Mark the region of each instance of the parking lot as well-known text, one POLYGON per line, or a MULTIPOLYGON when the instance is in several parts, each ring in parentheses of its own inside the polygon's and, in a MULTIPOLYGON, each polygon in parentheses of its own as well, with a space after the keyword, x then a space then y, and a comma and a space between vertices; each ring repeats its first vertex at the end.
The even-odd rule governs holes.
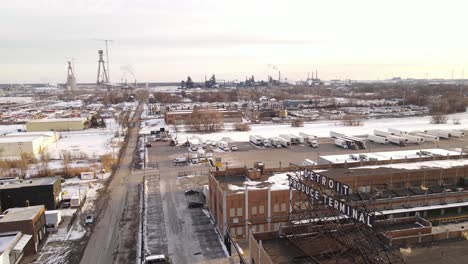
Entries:
MULTIPOLYGON (((318 138, 319 148, 313 148, 305 144, 293 145, 287 148, 280 148, 256 146, 249 142, 230 142, 230 145, 237 145, 237 151, 224 151, 218 148, 207 145, 205 149, 207 153, 213 153, 213 158, 221 158, 222 166, 235 167, 253 167, 254 162, 262 162, 268 167, 275 167, 286 166, 290 163, 300 164, 304 159, 309 159, 314 161, 318 161, 319 156, 327 155, 365 153, 380 151, 386 151, 407 150, 412 149, 416 150, 432 148, 455 149, 459 149, 468 145, 468 139, 462 138, 452 138, 448 140, 441 140, 437 142, 427 142, 420 144, 409 144, 403 147, 392 144, 382 144, 367 142, 367 148, 363 150, 358 150, 344 149, 335 145, 333 140, 329 138, 318 138)), ((179 146, 173 147, 169 147, 167 143, 163 145, 167 155, 167 159, 159 162, 164 166, 175 166, 173 160, 181 156, 189 158, 192 151, 187 147, 179 146)), ((195 169, 205 165, 199 165, 188 164, 181 167, 195 169)))
POLYGON ((169 146, 169 142, 155 142, 148 150, 148 163, 157 164, 157 169, 150 169, 150 173, 145 176, 147 184, 146 206, 148 215, 146 219, 147 249, 147 254, 163 254, 168 255, 173 263, 229 263, 222 246, 213 223, 204 209, 200 208, 189 208, 189 203, 201 200, 195 199, 199 195, 185 195, 185 190, 190 189, 201 190, 203 185, 207 183, 207 175, 209 167, 203 164, 178 166, 172 161, 178 156, 187 152, 187 148, 169 146))

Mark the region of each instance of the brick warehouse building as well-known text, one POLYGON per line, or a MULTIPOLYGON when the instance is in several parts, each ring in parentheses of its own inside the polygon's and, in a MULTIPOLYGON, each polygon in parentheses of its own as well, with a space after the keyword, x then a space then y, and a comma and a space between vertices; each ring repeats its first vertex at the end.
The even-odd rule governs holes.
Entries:
MULTIPOLYGON (((192 119, 192 114, 193 110, 177 110, 173 111, 169 111, 165 113, 165 124, 173 124, 177 125, 186 124, 192 119)), ((218 113, 222 116, 221 120, 223 123, 240 122, 242 121, 243 114, 241 111, 233 110, 208 109, 213 112, 212 113, 215 117, 218 113)), ((200 109, 203 110, 209 110, 207 109, 200 109)))
MULTIPOLYGON (((353 203, 358 204, 369 200, 370 196, 377 197, 373 204, 380 213, 375 218, 382 219, 415 216, 421 216, 433 220, 441 221, 451 217, 468 217, 468 162, 466 155, 450 156, 441 155, 411 159, 360 162, 355 164, 336 164, 309 166, 308 168, 319 171, 321 175, 334 179, 349 185, 352 190, 349 198, 353 203)), ((209 194, 208 205, 218 228, 222 232, 230 231, 231 235, 242 236, 246 235, 248 223, 252 224, 253 230, 258 232, 276 230, 280 224, 285 224, 289 221, 290 201, 294 196, 294 191, 289 190, 287 174, 296 171, 297 167, 287 168, 264 168, 254 169, 238 168, 225 171, 211 172, 209 179, 209 194)))

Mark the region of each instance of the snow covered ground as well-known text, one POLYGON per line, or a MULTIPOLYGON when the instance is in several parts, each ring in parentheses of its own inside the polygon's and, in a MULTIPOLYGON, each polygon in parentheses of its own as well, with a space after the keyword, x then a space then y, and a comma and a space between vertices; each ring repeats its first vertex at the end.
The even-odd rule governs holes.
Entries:
POLYGON ((389 128, 394 128, 408 131, 434 129, 468 129, 468 112, 449 115, 449 121, 445 124, 430 124, 430 116, 420 117, 392 118, 365 120, 363 126, 357 126, 353 127, 347 126, 343 126, 340 121, 321 121, 305 124, 304 127, 291 127, 290 125, 276 124, 267 125, 269 124, 251 125, 251 131, 246 132, 232 131, 225 131, 208 134, 202 134, 183 132, 178 133, 179 143, 190 137, 195 135, 205 140, 214 140, 218 141, 225 137, 229 137, 234 141, 249 141, 249 135, 260 135, 267 138, 271 137, 275 137, 281 134, 297 134, 301 132, 321 137, 329 137, 330 131, 342 133, 349 135, 361 135, 372 134, 374 129, 381 130, 386 130, 389 128), (452 118, 459 118, 461 125, 456 125, 452 124, 452 118))
POLYGON ((89 129, 82 131, 62 132, 60 133, 61 137, 56 144, 53 144, 48 147, 48 152, 51 159, 59 159, 62 155, 63 151, 69 151, 72 156, 80 159, 81 153, 85 153, 89 158, 95 159, 105 154, 118 153, 119 147, 118 143, 122 138, 114 139, 115 133, 119 128, 118 124, 112 119, 105 119, 107 127, 104 129, 89 129), (114 151, 112 148, 114 145, 114 151))

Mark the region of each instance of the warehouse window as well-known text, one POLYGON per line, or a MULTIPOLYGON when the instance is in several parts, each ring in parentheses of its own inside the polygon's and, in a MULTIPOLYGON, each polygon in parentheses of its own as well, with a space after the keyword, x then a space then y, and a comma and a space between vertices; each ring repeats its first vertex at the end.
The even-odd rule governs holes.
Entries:
POLYGON ((252 206, 252 210, 251 208, 252 212, 252 215, 257 215, 257 207, 256 206, 252 206))
POLYGON ((281 203, 281 212, 286 212, 286 203, 281 203))
POLYGON ((235 208, 230 208, 230 217, 235 217, 235 208))
POLYGON ((243 228, 241 227, 237 227, 237 235, 241 236, 243 233, 243 228))
POLYGON ((264 214, 264 207, 265 206, 261 205, 259 207, 259 214, 264 214))
POLYGON ((237 216, 242 216, 242 214, 243 208, 237 208, 237 216))
POLYGON ((278 213, 279 211, 279 204, 274 204, 274 211, 273 209, 274 213, 278 213))

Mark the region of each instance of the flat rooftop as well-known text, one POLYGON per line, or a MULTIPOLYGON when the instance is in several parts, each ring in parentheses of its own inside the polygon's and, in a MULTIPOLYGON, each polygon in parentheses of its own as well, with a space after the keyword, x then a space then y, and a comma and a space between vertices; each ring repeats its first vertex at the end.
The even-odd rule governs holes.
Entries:
POLYGON ((59 122, 84 122, 85 120, 85 118, 45 118, 43 119, 37 119, 28 121, 28 123, 42 123, 59 122))
POLYGON ((321 174, 328 177, 347 176, 366 176, 384 174, 388 174, 395 173, 403 171, 416 171, 424 169, 446 169, 456 167, 463 167, 468 165, 468 159, 450 159, 446 160, 440 160, 428 161, 416 162, 396 163, 390 164, 372 165, 348 168, 336 168, 321 170, 320 173, 321 174))
POLYGON ((333 155, 320 156, 321 161, 318 163, 330 163, 334 164, 347 163, 357 163, 362 161, 358 157, 363 154, 366 158, 363 161, 374 160, 380 161, 395 160, 411 159, 418 158, 424 158, 436 156, 454 156, 462 154, 457 151, 436 148, 434 149, 408 150, 391 151, 383 152, 356 153, 333 155))
POLYGON ((42 205, 37 205, 39 206, 35 206, 16 208, 10 208, 5 211, 3 215, 5 215, 0 219, 0 223, 12 222, 28 220, 31 220, 38 214, 43 210, 46 208, 42 205))
POLYGON ((231 193, 243 192, 246 187, 250 190, 259 190, 271 188, 272 191, 283 190, 289 190, 289 183, 287 174, 290 172, 284 173, 279 173, 271 175, 272 176, 266 175, 262 176, 262 178, 258 180, 250 180, 247 176, 243 175, 225 176, 217 176, 216 178, 220 184, 221 188, 227 190, 231 193))
POLYGON ((26 187, 34 186, 38 186, 53 185, 56 181, 60 181, 61 177, 43 177, 41 178, 32 178, 23 180, 17 179, 1 179, 0 177, 0 190, 11 189, 26 187))
POLYGON ((43 138, 43 136, 4 136, 0 137, 0 143, 21 143, 32 142, 38 139, 43 138))
POLYGON ((14 243, 19 232, 19 231, 15 232, 8 232, 0 233, 0 253, 3 253, 8 247, 14 243))

